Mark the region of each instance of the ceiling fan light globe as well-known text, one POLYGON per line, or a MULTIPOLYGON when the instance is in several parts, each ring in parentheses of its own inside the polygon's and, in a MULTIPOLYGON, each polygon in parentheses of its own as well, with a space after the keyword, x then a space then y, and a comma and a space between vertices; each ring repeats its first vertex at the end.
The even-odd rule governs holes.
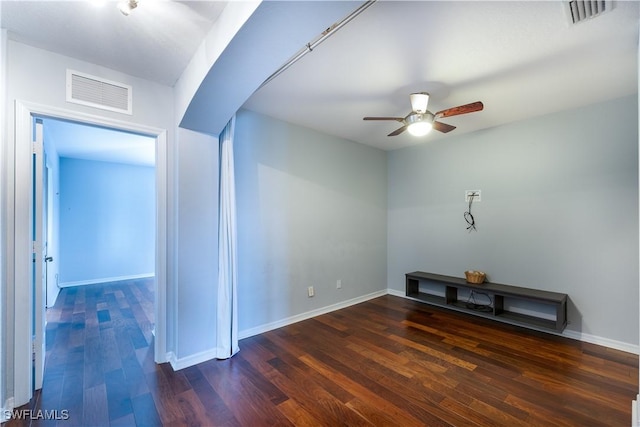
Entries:
POLYGON ((410 134, 418 137, 427 135, 431 131, 432 127, 432 123, 425 121, 419 121, 413 123, 409 125, 407 129, 410 134))

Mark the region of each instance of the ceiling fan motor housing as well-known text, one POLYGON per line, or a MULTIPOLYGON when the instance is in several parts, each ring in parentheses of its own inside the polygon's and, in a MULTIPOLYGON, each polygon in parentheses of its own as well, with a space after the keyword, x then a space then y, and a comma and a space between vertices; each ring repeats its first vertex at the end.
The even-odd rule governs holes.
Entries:
POLYGON ((435 119, 435 117, 431 112, 427 111, 424 113, 417 113, 413 112, 408 115, 405 119, 406 125, 410 125, 414 123, 421 122, 433 123, 435 119))
POLYGON ((429 94, 425 92, 418 93, 414 93, 410 94, 410 100, 412 107, 413 112, 423 114, 427 112, 427 108, 429 99, 429 94))

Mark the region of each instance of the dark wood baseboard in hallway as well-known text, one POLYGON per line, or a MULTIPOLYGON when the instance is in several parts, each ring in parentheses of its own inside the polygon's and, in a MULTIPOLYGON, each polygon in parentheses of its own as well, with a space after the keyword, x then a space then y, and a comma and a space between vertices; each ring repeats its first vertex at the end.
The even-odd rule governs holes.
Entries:
MULTIPOLYGON (((110 284, 63 290, 48 326, 48 352, 44 387, 27 409, 68 411, 68 419, 57 421, 34 420, 31 425, 83 425, 260 426, 264 425, 487 426, 626 426, 631 424, 631 403, 638 390, 638 355, 440 310, 404 298, 386 296, 240 341, 241 352, 227 361, 209 361, 174 373, 169 364, 153 364, 151 322, 148 316, 150 285, 145 282, 110 284)), ((12 420, 7 425, 29 425, 27 421, 12 420)))

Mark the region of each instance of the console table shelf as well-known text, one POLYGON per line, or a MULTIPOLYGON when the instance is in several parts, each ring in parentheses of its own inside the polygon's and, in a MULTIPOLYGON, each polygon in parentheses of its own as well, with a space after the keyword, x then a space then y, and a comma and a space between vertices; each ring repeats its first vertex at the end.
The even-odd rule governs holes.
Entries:
POLYGON ((553 292, 487 282, 480 284, 472 284, 461 278, 423 272, 406 273, 406 295, 426 303, 512 324, 537 328, 549 329, 560 332, 566 327, 567 321, 566 311, 567 301, 567 294, 553 292), (474 291, 480 293, 490 295, 492 300, 490 311, 480 311, 473 308, 469 308, 467 302, 459 299, 459 290, 466 292, 474 291), (526 310, 529 314, 515 311, 513 307, 523 302, 529 307, 541 307, 540 316, 531 310, 526 310), (555 314, 555 318, 549 319, 542 313, 551 311, 555 314), (420 282, 431 288, 425 291, 420 289, 420 282))

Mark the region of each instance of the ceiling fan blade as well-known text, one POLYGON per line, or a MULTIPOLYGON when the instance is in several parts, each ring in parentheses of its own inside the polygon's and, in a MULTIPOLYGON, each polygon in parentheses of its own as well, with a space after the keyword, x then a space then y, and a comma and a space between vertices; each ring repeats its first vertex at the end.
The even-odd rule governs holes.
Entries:
POLYGON ((392 117, 364 117, 363 120, 391 120, 401 122, 405 121, 404 120, 404 118, 392 117))
POLYGON ((433 124, 433 129, 434 129, 443 133, 447 133, 455 129, 456 129, 456 127, 448 124, 436 121, 434 121, 433 124))
POLYGON ((406 125, 397 129, 391 133, 386 136, 396 136, 400 134, 406 130, 408 126, 406 125))
POLYGON ((435 116, 437 118, 447 117, 459 115, 483 110, 483 103, 479 101, 472 103, 468 104, 443 110, 436 113, 435 116))

